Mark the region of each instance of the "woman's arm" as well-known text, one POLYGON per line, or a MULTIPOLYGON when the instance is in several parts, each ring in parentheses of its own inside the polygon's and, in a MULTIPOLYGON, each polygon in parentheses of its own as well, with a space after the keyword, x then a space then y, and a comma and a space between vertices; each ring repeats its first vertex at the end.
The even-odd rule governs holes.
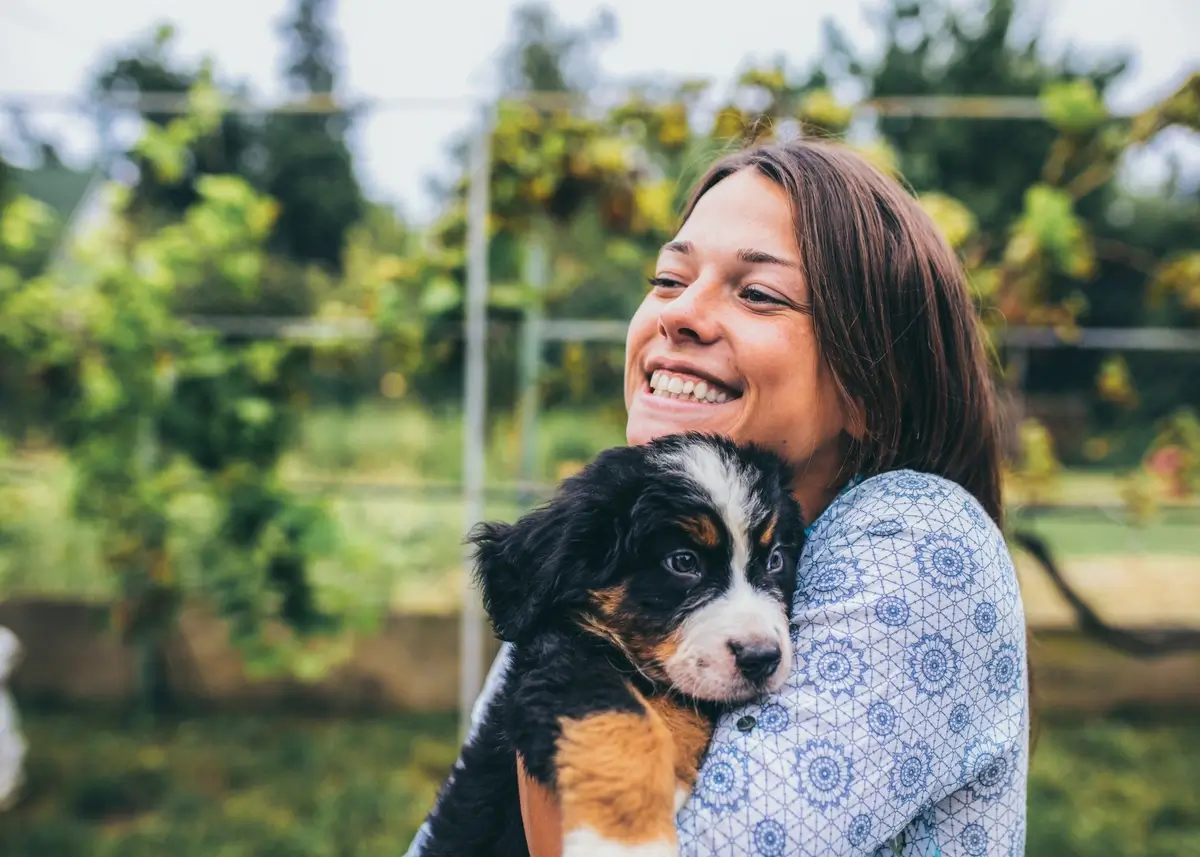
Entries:
POLYGON ((895 842, 905 854, 969 855, 1022 853, 1028 725, 1023 611, 1014 571, 1002 535, 961 487, 934 477, 901 471, 871 479, 841 497, 818 522, 801 563, 797 614, 793 629, 797 652, 793 675, 780 695, 727 717, 719 724, 692 797, 679 816, 681 852, 686 857, 721 855, 864 855, 895 842))
POLYGON ((527 844, 531 857, 561 857, 563 838, 561 809, 554 795, 527 773, 522 760, 518 755, 518 786, 522 820, 525 831, 527 844))
POLYGON ((16 668, 21 656, 21 645, 15 634, 5 627, 0 626, 0 812, 8 809, 17 799, 17 793, 24 776, 24 761, 27 750, 26 742, 21 730, 14 700, 7 686, 7 682, 16 668))

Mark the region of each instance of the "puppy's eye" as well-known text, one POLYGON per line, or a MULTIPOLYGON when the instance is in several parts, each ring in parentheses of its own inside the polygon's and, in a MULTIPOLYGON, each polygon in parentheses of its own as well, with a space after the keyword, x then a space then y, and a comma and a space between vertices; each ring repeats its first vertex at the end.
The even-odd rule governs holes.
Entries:
POLYGON ((694 552, 686 550, 680 550, 669 554, 664 560, 664 566, 671 572, 681 576, 690 577, 695 577, 699 575, 700 566, 698 558, 694 552))
POLYGON ((768 573, 773 575, 782 573, 784 569, 784 558, 783 553, 780 548, 775 548, 769 556, 767 568, 768 573))

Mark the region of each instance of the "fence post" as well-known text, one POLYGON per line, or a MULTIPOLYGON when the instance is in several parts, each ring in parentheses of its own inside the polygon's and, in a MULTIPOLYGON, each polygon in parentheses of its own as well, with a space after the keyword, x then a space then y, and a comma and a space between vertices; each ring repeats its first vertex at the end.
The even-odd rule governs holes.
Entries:
POLYGON ((525 309, 522 327, 518 385, 519 395, 519 428, 521 440, 520 492, 518 500, 523 509, 531 504, 535 495, 534 486, 538 480, 538 419, 540 403, 539 377, 542 360, 543 337, 544 299, 550 276, 550 240, 549 225, 541 218, 533 223, 526 246, 524 280, 534 294, 525 309))
MULTIPOLYGON (((464 533, 485 517, 484 496, 486 453, 486 363, 488 260, 488 229, 492 115, 491 107, 485 107, 480 118, 480 127, 471 148, 467 217, 467 283, 464 320, 466 349, 464 399, 463 456, 464 493, 464 533)), ((460 730, 463 737, 467 735, 473 705, 482 683, 483 612, 480 597, 475 590, 470 569, 474 558, 469 548, 464 551, 462 602, 460 624, 460 730)))

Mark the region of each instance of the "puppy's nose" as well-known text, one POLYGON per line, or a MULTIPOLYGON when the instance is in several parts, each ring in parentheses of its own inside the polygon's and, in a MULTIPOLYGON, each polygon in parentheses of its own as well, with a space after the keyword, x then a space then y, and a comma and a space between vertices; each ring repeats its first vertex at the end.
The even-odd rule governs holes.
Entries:
POLYGON ((761 682, 773 674, 779 665, 781 657, 781 650, 778 644, 771 642, 757 642, 745 643, 731 641, 727 644, 734 656, 735 662, 742 675, 751 682, 761 682))

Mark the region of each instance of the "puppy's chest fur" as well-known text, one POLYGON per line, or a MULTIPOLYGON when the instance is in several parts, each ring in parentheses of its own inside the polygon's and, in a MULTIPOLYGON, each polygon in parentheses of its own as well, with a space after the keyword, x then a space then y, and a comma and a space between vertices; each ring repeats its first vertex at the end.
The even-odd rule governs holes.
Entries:
POLYGON ((676 853, 675 816, 692 789, 718 713, 715 705, 687 700, 646 680, 611 647, 584 634, 564 629, 517 646, 505 681, 488 708, 474 739, 464 749, 461 766, 445 789, 431 823, 431 841, 422 854, 432 857, 454 854, 487 857, 523 857, 528 854, 520 814, 516 772, 518 752, 530 776, 552 789, 561 804, 565 857, 665 857, 676 853))

